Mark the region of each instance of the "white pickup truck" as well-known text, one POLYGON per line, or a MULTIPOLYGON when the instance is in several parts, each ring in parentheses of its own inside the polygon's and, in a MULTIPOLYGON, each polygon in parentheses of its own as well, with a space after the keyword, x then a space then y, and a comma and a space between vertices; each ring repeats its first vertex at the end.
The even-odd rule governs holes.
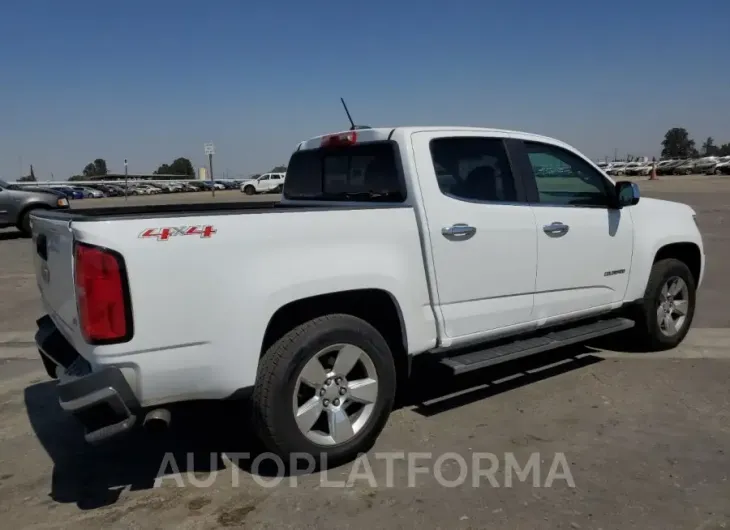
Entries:
POLYGON ((587 158, 563 142, 541 136, 504 130, 454 127, 402 127, 353 130, 302 141, 291 158, 280 203, 210 203, 36 212, 32 218, 37 281, 47 315, 38 320, 37 344, 50 376, 57 377, 60 405, 80 419, 91 443, 127 431, 141 418, 169 420, 170 404, 192 400, 220 400, 250 395, 257 432, 269 450, 284 456, 294 453, 325 455, 329 461, 351 458, 369 448, 384 427, 394 402, 396 388, 408 379, 413 356, 433 360, 455 375, 623 330, 650 349, 674 348, 686 335, 693 319, 696 290, 702 280, 706 257, 693 210, 684 204, 639 197, 637 184, 612 181, 587 158))

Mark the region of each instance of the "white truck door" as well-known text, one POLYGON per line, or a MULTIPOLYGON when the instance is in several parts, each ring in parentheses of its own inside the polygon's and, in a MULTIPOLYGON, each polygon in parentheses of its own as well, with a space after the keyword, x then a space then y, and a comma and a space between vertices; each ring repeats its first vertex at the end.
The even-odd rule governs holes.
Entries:
POLYGON ((421 218, 426 220, 432 266, 436 284, 435 301, 437 313, 441 315, 444 332, 448 338, 469 340, 482 338, 497 330, 529 323, 531 319, 537 261, 537 233, 534 215, 524 198, 523 188, 513 175, 505 145, 506 137, 495 137, 463 131, 415 132, 412 137, 416 168, 425 211, 421 218))
POLYGON ((540 320, 563 317, 572 313, 605 309, 623 300, 628 282, 633 249, 633 224, 629 209, 613 209, 610 197, 612 183, 589 163, 575 153, 553 144, 523 141, 532 174, 526 186, 535 190, 536 199, 533 205, 538 229, 538 266, 535 301, 535 317, 540 320))

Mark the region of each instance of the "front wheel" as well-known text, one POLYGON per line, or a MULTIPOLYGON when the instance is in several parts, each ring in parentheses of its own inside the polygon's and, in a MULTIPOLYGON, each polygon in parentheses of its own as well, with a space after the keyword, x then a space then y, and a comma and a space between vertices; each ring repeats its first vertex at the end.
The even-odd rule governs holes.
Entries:
POLYGON ((314 459, 315 466, 334 465, 354 459, 357 455, 370 449, 386 423, 393 405, 396 386, 396 373, 393 358, 387 343, 379 332, 367 322, 350 315, 336 314, 316 318, 295 328, 275 343, 261 359, 253 396, 254 421, 259 436, 269 451, 283 458, 287 465, 295 455, 306 455, 314 459))
POLYGON ((254 186, 250 185, 246 186, 245 186, 243 192, 247 195, 253 195, 255 194, 255 190, 254 186))
POLYGON ((30 209, 23 213, 20 219, 19 219, 17 227, 18 229, 24 237, 30 237, 32 234, 31 225, 31 221, 30 217, 32 213, 36 209, 30 209))
POLYGON ((649 351, 659 351, 673 348, 680 344, 689 331, 695 311, 696 293, 696 284, 691 272, 684 262, 674 259, 663 259, 653 265, 634 331, 637 337, 649 351))

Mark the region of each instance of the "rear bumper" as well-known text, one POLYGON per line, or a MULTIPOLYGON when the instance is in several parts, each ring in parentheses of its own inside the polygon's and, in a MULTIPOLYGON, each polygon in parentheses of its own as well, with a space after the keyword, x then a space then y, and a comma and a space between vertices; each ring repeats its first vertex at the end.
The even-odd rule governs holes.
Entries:
POLYGON ((136 423, 136 413, 140 408, 139 402, 120 369, 116 367, 106 367, 93 372, 90 364, 80 355, 58 330, 50 317, 46 315, 37 321, 38 329, 35 336, 35 341, 47 371, 51 377, 58 379, 58 395, 61 408, 70 413, 84 426, 86 442, 95 443, 119 435, 131 429, 136 423))

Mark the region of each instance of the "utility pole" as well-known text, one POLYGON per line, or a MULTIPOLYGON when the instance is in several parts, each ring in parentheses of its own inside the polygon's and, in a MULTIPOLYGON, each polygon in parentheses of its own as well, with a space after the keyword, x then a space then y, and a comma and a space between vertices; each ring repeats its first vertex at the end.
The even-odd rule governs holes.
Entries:
POLYGON ((128 162, 126 158, 124 160, 125 184, 125 202, 127 201, 128 197, 128 162))
POLYGON ((212 197, 215 197, 215 183, 213 169, 213 156, 215 152, 214 144, 212 142, 204 144, 205 153, 208 157, 210 176, 211 185, 212 197))

